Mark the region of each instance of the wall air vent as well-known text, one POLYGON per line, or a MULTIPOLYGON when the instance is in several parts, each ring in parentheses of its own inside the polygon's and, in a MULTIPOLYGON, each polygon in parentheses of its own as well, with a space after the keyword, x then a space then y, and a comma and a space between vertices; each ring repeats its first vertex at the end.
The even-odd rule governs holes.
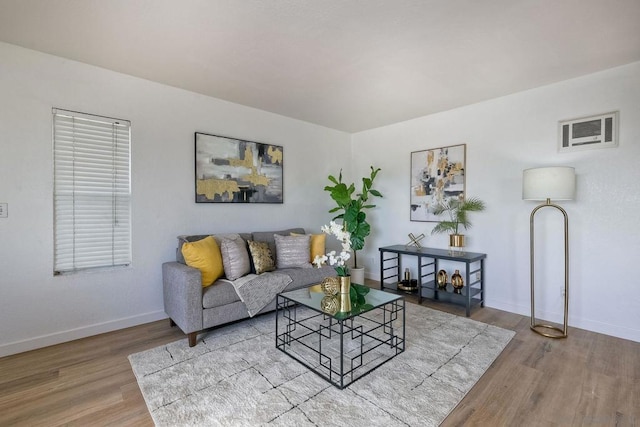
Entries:
POLYGON ((598 115, 562 121, 559 122, 559 135, 558 152, 566 152, 589 149, 618 147, 618 111, 598 115))

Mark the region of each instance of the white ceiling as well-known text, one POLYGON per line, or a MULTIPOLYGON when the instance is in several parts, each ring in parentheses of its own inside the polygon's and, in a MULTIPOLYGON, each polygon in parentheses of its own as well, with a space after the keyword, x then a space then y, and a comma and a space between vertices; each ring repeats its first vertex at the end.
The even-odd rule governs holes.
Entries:
POLYGON ((355 132, 394 123, 536 87, 640 60, 640 0, 61 0, 0 0, 0 41, 60 56, 344 131, 355 132))

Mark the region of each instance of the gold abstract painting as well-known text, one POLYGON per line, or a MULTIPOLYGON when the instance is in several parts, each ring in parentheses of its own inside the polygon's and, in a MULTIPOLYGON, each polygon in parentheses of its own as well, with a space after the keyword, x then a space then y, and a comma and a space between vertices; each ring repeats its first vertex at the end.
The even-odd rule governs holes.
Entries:
POLYGON ((464 198, 465 192, 465 178, 466 144, 458 145, 412 152, 411 156, 410 221, 429 221, 436 222, 442 219, 432 213, 434 206, 452 198, 464 198))
POLYGON ((283 147, 275 145, 242 140, 195 132, 195 165, 196 203, 283 203, 283 147))

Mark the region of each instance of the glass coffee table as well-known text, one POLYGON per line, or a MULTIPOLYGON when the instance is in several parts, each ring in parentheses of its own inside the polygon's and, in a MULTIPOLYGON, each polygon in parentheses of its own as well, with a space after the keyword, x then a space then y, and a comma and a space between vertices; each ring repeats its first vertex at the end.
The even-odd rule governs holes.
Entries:
POLYGON ((351 294, 326 295, 319 285, 282 293, 277 296, 276 319, 276 347, 340 389, 344 388, 377 368, 405 350, 405 302, 402 296, 355 284, 351 284, 351 294))

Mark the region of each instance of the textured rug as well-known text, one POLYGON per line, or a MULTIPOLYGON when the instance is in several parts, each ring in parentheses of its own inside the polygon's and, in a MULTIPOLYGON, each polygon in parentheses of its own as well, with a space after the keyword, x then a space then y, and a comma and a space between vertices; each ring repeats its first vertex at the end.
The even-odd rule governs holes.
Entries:
POLYGON ((275 314, 271 313, 211 331, 202 337, 197 346, 189 348, 186 339, 129 356, 130 363, 155 424, 159 426, 438 426, 464 397, 513 337, 514 332, 446 313, 406 303, 406 351, 343 390, 339 390, 275 347, 275 314))

